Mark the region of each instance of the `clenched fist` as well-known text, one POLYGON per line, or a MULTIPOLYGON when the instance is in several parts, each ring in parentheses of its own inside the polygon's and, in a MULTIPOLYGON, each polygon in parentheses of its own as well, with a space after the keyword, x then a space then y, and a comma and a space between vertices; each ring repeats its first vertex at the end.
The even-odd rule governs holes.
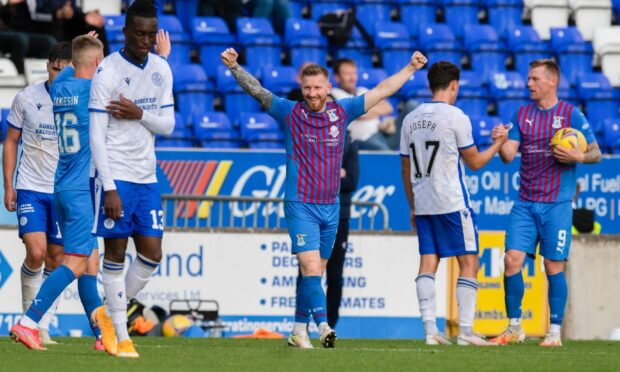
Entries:
POLYGON ((419 51, 415 51, 412 56, 410 62, 411 65, 417 70, 421 69, 427 62, 427 58, 420 52, 419 51))
POLYGON ((238 65, 237 61, 238 55, 238 54, 233 48, 229 48, 222 52, 220 57, 221 57, 222 62, 229 68, 233 68, 238 65))

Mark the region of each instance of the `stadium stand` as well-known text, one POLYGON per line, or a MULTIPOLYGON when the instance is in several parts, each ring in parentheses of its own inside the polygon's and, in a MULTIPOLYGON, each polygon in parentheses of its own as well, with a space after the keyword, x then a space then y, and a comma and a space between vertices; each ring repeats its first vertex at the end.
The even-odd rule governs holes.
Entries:
POLYGON ((480 0, 442 0, 443 7, 443 11, 446 22, 458 38, 462 38, 464 34, 465 25, 471 25, 478 24, 478 16, 480 9, 480 0))
POLYGON ((597 56, 600 58, 602 70, 611 82, 613 86, 620 86, 620 43, 617 41, 620 40, 620 26, 613 26, 615 27, 603 28, 596 29, 593 42, 593 46, 597 56))
POLYGON ((213 87, 201 65, 195 64, 180 64, 175 70, 173 91, 177 104, 177 108, 182 117, 185 124, 189 124, 193 116, 200 112, 209 111, 213 110, 213 102, 214 96, 213 87))
POLYGON ((285 44, 290 56, 292 66, 300 66, 307 61, 311 61, 322 65, 326 65, 327 59, 327 42, 325 38, 321 33, 317 23, 312 20, 289 18, 286 23, 285 28, 285 44))
POLYGON ((550 51, 547 43, 541 40, 536 30, 530 26, 518 26, 508 31, 508 45, 511 52, 514 56, 514 64, 516 69, 523 77, 527 77, 530 62, 537 59, 554 57, 550 51))
POLYGON ((532 24, 542 39, 546 40, 550 38, 550 34, 549 30, 554 27, 566 27, 568 24, 568 19, 570 11, 567 0, 525 0, 524 4, 531 15, 531 20, 532 24))
POLYGON ((237 130, 233 128, 228 117, 225 113, 210 111, 201 113, 196 115, 194 121, 194 133, 196 140, 202 147, 211 148, 239 148, 241 143, 241 139, 237 130))
POLYGON ((240 133, 243 140, 247 145, 250 148, 277 149, 284 148, 283 135, 276 122, 271 116, 265 113, 257 112, 255 113, 242 113, 240 116, 240 133))
POLYGON ((573 27, 565 28, 553 28, 550 30, 551 36, 551 48, 559 61, 560 67, 563 75, 567 77, 571 84, 575 85, 581 75, 592 71, 592 64, 593 52, 592 45, 586 42, 577 28, 573 27))
POLYGON ((507 56, 504 44, 500 41, 499 36, 493 27, 489 25, 480 25, 468 24, 464 26, 464 47, 469 55, 470 64, 473 70, 479 74, 483 80, 487 80, 493 73, 505 70, 505 61, 507 56))
POLYGON ((218 17, 194 17, 192 20, 191 34, 193 41, 197 46, 199 50, 198 54, 202 65, 208 76, 213 77, 217 74, 217 68, 220 64, 220 55, 221 51, 236 44, 236 36, 230 32, 224 20, 218 17))
POLYGON ((512 71, 506 71, 493 74, 489 81, 491 91, 496 103, 497 111, 498 116, 505 120, 509 120, 512 115, 518 107, 526 103, 529 97, 529 93, 526 88, 526 83, 518 72, 512 71))
POLYGON ((612 5, 610 0, 569 0, 569 4, 577 27, 580 31, 586 40, 592 40, 595 29, 603 27, 608 27, 611 25, 612 17, 612 5))

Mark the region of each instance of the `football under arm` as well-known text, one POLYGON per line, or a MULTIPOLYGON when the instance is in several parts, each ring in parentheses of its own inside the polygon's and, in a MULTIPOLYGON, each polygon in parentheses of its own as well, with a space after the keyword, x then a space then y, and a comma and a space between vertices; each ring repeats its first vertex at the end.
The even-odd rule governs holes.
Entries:
POLYGON ((410 208, 410 210, 414 210, 414 197, 412 187, 411 179, 410 160, 408 156, 401 156, 401 174, 403 182, 404 189, 410 208))
POLYGON ((147 110, 143 110, 143 115, 140 121, 141 124, 154 134, 164 135, 168 135, 173 132, 175 123, 174 110, 174 106, 169 106, 161 109, 159 115, 156 115, 146 111, 147 110))
POLYGON ((92 156, 97 172, 97 177, 101 180, 104 191, 116 190, 116 186, 112 177, 109 165, 106 144, 106 140, 109 117, 108 112, 90 112, 90 128, 89 128, 91 152, 92 156))
POLYGON ((594 141, 587 145, 587 147, 586 151, 584 155, 584 159, 583 163, 586 164, 599 163, 602 159, 602 155, 599 147, 597 142, 595 141, 594 141))
POLYGON ((518 151, 520 142, 515 140, 508 139, 501 147, 499 150, 499 154, 501 159, 504 163, 509 163, 513 160, 516 155, 518 151))

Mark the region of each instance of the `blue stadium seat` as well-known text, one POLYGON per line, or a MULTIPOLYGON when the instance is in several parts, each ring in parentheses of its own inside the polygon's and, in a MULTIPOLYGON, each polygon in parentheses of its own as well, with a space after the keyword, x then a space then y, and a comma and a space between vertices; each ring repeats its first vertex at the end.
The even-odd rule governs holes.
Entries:
POLYGON ((0 109, 0 114, 1 134, 1 139, 3 143, 6 137, 8 128, 8 124, 7 120, 10 110, 9 108, 4 108, 0 109))
POLYGON ((462 38, 464 34, 464 26, 468 24, 478 24, 478 14, 480 10, 480 0, 442 0, 445 20, 452 30, 456 37, 462 38))
POLYGON ((432 95, 430 91, 427 77, 428 71, 426 70, 419 70, 409 79, 397 93, 398 96, 403 99, 411 99, 426 100, 430 99, 432 95))
POLYGON ((618 93, 613 89, 608 79, 603 73, 595 72, 582 74, 577 87, 580 98, 586 107, 586 116, 591 126, 595 128, 603 123, 605 119, 619 117, 618 93))
POLYGON ((261 111, 259 103, 254 98, 249 95, 241 88, 236 80, 225 66, 221 65, 218 67, 217 84, 217 91, 223 96, 224 106, 227 113, 234 123, 238 123, 238 118, 241 112, 254 112, 261 111))
POLYGON ((619 117, 614 119, 605 119, 603 126, 603 136, 604 142, 602 145, 606 148, 607 152, 615 154, 620 154, 620 121, 619 117))
MULTIPOLYGON (((352 8, 352 4, 348 2, 337 1, 321 2, 314 2, 311 6, 311 16, 314 21, 318 21, 321 16, 327 13, 334 13, 346 11, 352 8)), ((291 17, 298 18, 302 18, 293 16, 291 17)))
POLYGON ((273 66, 280 65, 281 43, 280 35, 276 35, 270 22, 264 18, 251 18, 241 17, 236 20, 238 41, 244 49, 246 59, 246 63, 250 70, 253 72, 266 66, 273 66))
POLYGON ((195 115, 193 127, 197 142, 203 147, 212 148, 239 148, 241 144, 240 137, 238 133, 232 126, 226 113, 210 111, 212 112, 205 112, 195 115))
POLYGON ((117 16, 105 16, 104 28, 106 32, 106 36, 108 40, 109 45, 110 53, 118 51, 124 46, 124 42, 125 38, 122 30, 125 24, 125 15, 119 15, 117 16))
POLYGON ((558 97, 563 100, 568 102, 573 105, 579 107, 580 103, 576 87, 571 86, 567 78, 562 74, 560 78, 560 82, 558 88, 558 97))
POLYGON ((515 110, 520 106, 528 102, 529 94, 525 82, 519 73, 514 71, 496 72, 489 80, 490 91, 496 102, 497 115, 504 120, 509 120, 515 110))
POLYGON ((196 15, 199 0, 175 0, 174 5, 175 3, 175 13, 178 18, 183 26, 187 28, 191 26, 191 18, 196 15))
POLYGON ((506 38, 509 30, 522 25, 523 0, 484 0, 487 10, 487 17, 490 23, 501 38, 506 38))
POLYGON ((552 54, 549 50, 547 43, 542 41, 537 32, 532 26, 519 26, 508 31, 508 45, 514 56, 514 60, 516 69, 522 76, 528 76, 529 65, 532 61, 543 58, 551 58, 552 54))
POLYGON ((327 57, 327 42, 325 38, 321 33, 317 23, 311 20, 290 18, 286 20, 285 29, 285 44, 290 54, 291 64, 294 66, 299 66, 308 61, 322 65, 326 65, 327 57))
POLYGON ((224 20, 218 17, 194 17, 191 22, 191 33, 193 41, 198 45, 199 49, 200 61, 208 76, 213 77, 217 74, 217 67, 221 65, 220 54, 225 48, 234 47, 236 43, 236 36, 230 32, 228 27, 224 20))
POLYGON ((375 29, 374 41, 376 46, 381 52, 383 67, 390 75, 399 71, 407 64, 411 57, 412 46, 407 29, 404 24, 388 22, 389 23, 377 23, 375 29))
POLYGON ((488 109, 490 103, 490 95, 487 88, 484 85, 484 81, 479 74, 473 71, 461 71, 459 85, 459 95, 455 104, 468 115, 473 116, 483 116, 487 115, 488 109))
POLYGON ((502 120, 496 116, 489 116, 484 115, 480 116, 474 116, 470 117, 471 122, 472 126, 472 133, 474 138, 474 142, 478 149, 479 150, 483 150, 487 148, 493 144, 491 136, 492 129, 497 125, 501 124, 502 120))
POLYGON ((412 38, 417 38, 420 29, 415 25, 432 24, 436 22, 437 4, 437 0, 396 0, 399 4, 401 22, 407 25, 412 25, 408 29, 409 33, 412 38))
POLYGON ((356 0, 356 16, 359 21, 367 32, 372 36, 375 32, 375 28, 376 24, 383 23, 391 21, 391 16, 390 14, 393 8, 393 4, 388 1, 372 0, 368 1, 364 0, 356 0))
POLYGON ((299 87, 299 84, 297 80, 297 71, 295 68, 288 66, 283 66, 279 67, 267 67, 262 70, 262 86, 278 96, 286 97, 290 91, 299 87))
POLYGON ((365 87, 369 89, 373 88, 389 76, 386 71, 382 69, 368 68, 358 68, 358 80, 357 85, 360 87, 365 87))
POLYGON ((583 73, 592 72, 592 67, 593 51, 592 44, 585 41, 579 30, 575 27, 568 27, 566 28, 551 28, 550 32, 551 38, 551 47, 558 57, 560 67, 563 73, 568 79, 571 85, 575 85, 583 73))
POLYGON ((470 63, 474 71, 481 75, 484 82, 494 73, 505 70, 505 62, 507 57, 504 44, 500 41, 499 36, 491 25, 479 25, 469 24, 464 26, 464 48, 468 51, 470 58, 470 63))
POLYGON ((180 113, 175 113, 175 126, 173 131, 169 136, 157 135, 156 138, 156 147, 193 147, 193 134, 191 130, 182 117, 180 113))
POLYGON ((349 58, 355 61, 358 66, 361 67, 369 68, 373 67, 373 57, 372 50, 362 36, 357 27, 354 27, 351 37, 343 47, 337 49, 335 53, 335 59, 345 58, 349 58))
POLYGON ((284 138, 282 133, 278 126, 277 122, 269 115, 265 113, 244 113, 240 115, 240 135, 250 148, 284 148, 284 138))
POLYGON ((460 62, 462 54, 462 48, 460 43, 456 39, 450 27, 444 24, 427 24, 425 25, 420 25, 419 28, 418 36, 420 48, 424 51, 428 59, 428 64, 430 65, 439 61, 450 61, 460 66, 460 62))
POLYGON ((183 64, 176 67, 173 81, 174 87, 175 100, 178 110, 185 120, 186 124, 191 122, 192 117, 199 112, 209 111, 213 109, 214 92, 213 87, 201 65, 195 64, 183 64))
POLYGON ((177 17, 173 15, 159 15, 158 20, 158 28, 168 31, 171 44, 171 53, 168 58, 169 64, 177 64, 188 63, 190 62, 191 42, 189 35, 185 32, 181 23, 177 17))

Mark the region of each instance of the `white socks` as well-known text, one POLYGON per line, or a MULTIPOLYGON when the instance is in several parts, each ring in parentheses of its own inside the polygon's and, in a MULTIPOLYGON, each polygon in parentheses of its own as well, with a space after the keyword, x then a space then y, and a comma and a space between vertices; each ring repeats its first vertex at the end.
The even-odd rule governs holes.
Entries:
POLYGON ((118 342, 129 339, 127 328, 127 304, 125 284, 123 273, 124 263, 117 263, 110 261, 104 259, 102 276, 104 289, 106 300, 106 309, 113 322, 118 342))
POLYGON ((299 334, 306 334, 307 332, 307 323, 295 322, 294 324, 293 331, 292 333, 296 335, 299 334))
POLYGON ((464 336, 473 336, 473 328, 475 316, 475 311, 478 285, 477 280, 472 278, 459 277, 457 281, 456 294, 459 312, 459 322, 460 334, 464 336))
POLYGON ((34 298, 38 292, 42 284, 43 266, 37 269, 32 269, 27 266, 25 262, 24 262, 21 268, 21 272, 20 276, 21 280, 22 304, 23 313, 25 313, 31 304, 34 298))
POLYGON ((153 273, 158 267, 159 263, 149 259, 139 253, 138 253, 129 268, 125 278, 126 296, 129 300, 135 298, 140 291, 144 288, 150 279, 153 273))
POLYGON ((435 279, 434 274, 430 273, 425 274, 420 274, 416 279, 416 288, 420 312, 424 326, 426 335, 434 335, 438 333, 438 330, 436 324, 436 310, 435 287, 435 279))

